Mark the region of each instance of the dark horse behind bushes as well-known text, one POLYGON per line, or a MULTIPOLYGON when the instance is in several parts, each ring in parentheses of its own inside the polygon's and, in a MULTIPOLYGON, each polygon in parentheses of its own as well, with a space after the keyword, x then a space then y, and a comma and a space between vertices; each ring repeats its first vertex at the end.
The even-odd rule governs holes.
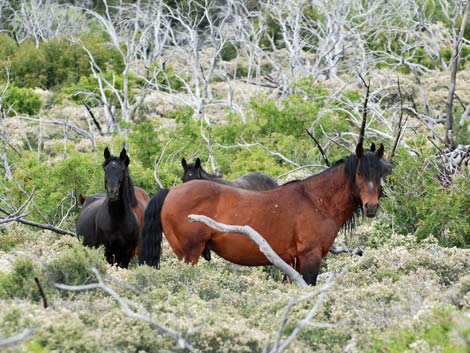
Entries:
POLYGON ((249 172, 236 179, 230 180, 226 180, 219 176, 207 172, 202 168, 200 158, 196 159, 195 163, 188 164, 184 157, 181 162, 184 170, 182 178, 182 182, 186 182, 192 180, 207 180, 234 187, 251 190, 268 190, 273 189, 279 186, 276 180, 270 176, 259 172, 249 172))
POLYGON ((139 262, 158 267, 161 251, 162 231, 179 259, 196 265, 207 243, 219 256, 237 264, 250 266, 271 265, 255 243, 243 235, 224 233, 212 229, 201 223, 191 223, 188 219, 188 215, 193 214, 205 215, 221 223, 233 225, 249 225, 263 236, 278 255, 288 263, 294 263, 308 284, 316 284, 322 258, 327 254, 341 227, 354 218, 358 208, 361 208, 367 217, 374 217, 378 209, 381 190, 381 182, 386 173, 381 162, 384 152, 383 144, 376 152, 374 146, 369 150, 363 150, 362 137, 356 148, 356 153, 343 158, 331 167, 320 173, 299 181, 291 182, 274 189, 261 192, 234 188, 202 180, 196 180, 167 189, 162 189, 151 200, 145 213, 142 251, 139 262))
POLYGON ((142 228, 145 209, 149 201, 149 196, 143 189, 133 186, 128 167, 130 160, 124 148, 122 150, 119 157, 112 156, 107 147, 104 151, 105 160, 103 164, 105 175, 105 185, 107 193, 101 193, 90 196, 83 200, 83 206, 78 217, 76 228, 76 234, 84 237, 83 245, 94 247, 105 245, 105 254, 107 261, 111 264, 115 263, 126 269, 133 254, 138 256, 138 246, 142 228))

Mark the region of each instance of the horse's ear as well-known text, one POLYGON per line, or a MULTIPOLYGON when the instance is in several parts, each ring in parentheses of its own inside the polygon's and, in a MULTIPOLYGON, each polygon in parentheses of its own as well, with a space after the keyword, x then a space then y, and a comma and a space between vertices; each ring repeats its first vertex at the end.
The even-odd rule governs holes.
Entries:
POLYGON ((195 162, 195 166, 196 168, 200 168, 201 166, 201 162, 199 158, 200 157, 198 157, 195 162))
POLYGON ((380 144, 380 146, 376 153, 376 156, 381 159, 383 157, 384 153, 384 145, 382 144, 380 144))
POLYGON ((371 152, 375 152, 376 148, 375 143, 372 142, 370 149, 371 152))
POLYGON ((127 156, 126 150, 124 147, 121 151, 120 156, 120 158, 125 164, 127 167, 130 163, 130 160, 128 154, 127 156))
POLYGON ((122 148, 120 155, 120 159, 122 160, 126 160, 125 159, 127 156, 126 149, 124 148, 122 148))
POLYGON ((362 141, 361 143, 360 141, 356 147, 356 154, 357 158, 362 158, 364 153, 362 141))
POLYGON ((104 151, 104 157, 107 161, 108 158, 110 158, 111 154, 107 146, 104 151))
POLYGON ((181 163, 184 169, 186 169, 187 165, 187 163, 184 157, 183 157, 181 161, 181 163))

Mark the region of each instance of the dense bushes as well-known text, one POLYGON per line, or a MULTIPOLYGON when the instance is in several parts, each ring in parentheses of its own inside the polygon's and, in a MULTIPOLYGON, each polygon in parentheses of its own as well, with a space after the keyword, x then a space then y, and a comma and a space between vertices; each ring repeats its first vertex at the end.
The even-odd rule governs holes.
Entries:
POLYGON ((404 153, 396 157, 395 161, 397 165, 389 179, 387 196, 382 203, 383 207, 392 217, 393 224, 399 233, 408 234, 413 234, 421 240, 432 235, 439 239, 440 244, 447 246, 470 247, 470 224, 468 220, 468 211, 470 207, 470 180, 468 172, 465 168, 454 176, 454 184, 449 187, 442 187, 437 177, 439 172, 433 157, 427 158, 414 158, 404 153))
MULTIPOLYGON (((87 76, 91 74, 89 59, 84 50, 77 44, 73 44, 66 38, 56 38, 40 44, 37 49, 33 41, 26 41, 18 46, 13 46, 10 38, 2 34, 0 38, 0 44, 5 44, 4 48, 0 49, 0 67, 10 67, 10 80, 14 81, 17 86, 22 87, 52 89, 61 86, 76 83, 83 76, 87 76)), ((87 37, 82 40, 93 55, 97 65, 119 72, 122 68, 122 59, 117 52, 105 45, 102 39, 94 37, 87 37)), ((8 78, 3 73, 0 77, 0 83, 8 78)))
MULTIPOLYGON (((24 346, 32 344, 51 350, 77 352, 105 352, 142 350, 155 353, 173 347, 175 341, 143 322, 126 317, 115 300, 101 290, 66 292, 52 287, 51 281, 72 284, 88 284, 97 282, 90 270, 92 266, 98 268, 106 282, 122 297, 137 304, 133 309, 150 310, 154 319, 180 332, 202 352, 258 352, 275 338, 289 299, 305 292, 266 275, 262 269, 237 266, 215 256, 210 263, 202 261, 195 267, 178 261, 165 242, 160 271, 133 263, 127 271, 107 265, 102 249, 84 249, 74 238, 53 236, 50 232, 28 233, 29 242, 16 246, 16 253, 11 255, 11 267, 2 267, 0 274, 0 330, 5 337, 29 327, 35 327, 35 334, 24 346), (43 285, 50 306, 47 310, 43 308, 34 277, 43 285), (99 335, 99 344, 93 338, 99 335)), ((327 256, 325 271, 336 271, 348 267, 348 271, 327 295, 326 300, 315 318, 316 322, 334 324, 330 327, 307 326, 288 351, 295 353, 311 351, 324 352, 343 352, 348 344, 354 344, 358 352, 402 352, 418 345, 436 347, 458 352, 469 335, 461 310, 470 306, 469 250, 442 248, 431 240, 421 243, 410 237, 396 235, 383 241, 380 249, 368 249, 362 257, 327 256)), ((314 305, 315 299, 294 307, 286 323, 285 338, 314 305)), ((319 286, 326 281, 322 275, 319 286)))
MULTIPOLYGON (((2 103, 2 106, 5 110, 10 116, 18 114, 22 114, 33 115, 38 114, 40 110, 43 103, 39 95, 31 89, 27 88, 19 88, 13 85, 8 87, 2 103)), ((2 87, 0 84, 0 90, 2 87)))

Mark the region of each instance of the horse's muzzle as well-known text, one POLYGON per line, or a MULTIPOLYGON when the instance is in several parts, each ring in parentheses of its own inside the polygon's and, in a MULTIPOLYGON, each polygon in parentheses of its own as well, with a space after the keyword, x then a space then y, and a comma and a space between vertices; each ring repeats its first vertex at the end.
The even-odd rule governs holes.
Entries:
POLYGON ((108 200, 113 202, 118 200, 119 198, 119 193, 117 192, 108 192, 107 195, 108 200))
POLYGON ((379 207, 379 203, 370 203, 368 202, 363 205, 363 209, 366 216, 370 218, 375 217, 378 209, 379 207))

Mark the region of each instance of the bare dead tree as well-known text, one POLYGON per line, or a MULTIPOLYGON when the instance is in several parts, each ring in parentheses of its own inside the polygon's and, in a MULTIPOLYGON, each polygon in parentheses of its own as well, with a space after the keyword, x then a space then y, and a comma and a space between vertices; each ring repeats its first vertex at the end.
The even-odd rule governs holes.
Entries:
POLYGON ((163 1, 151 2, 142 7, 140 2, 132 4, 122 4, 117 7, 111 6, 104 0, 103 3, 105 7, 104 15, 90 9, 83 9, 87 15, 97 20, 109 36, 112 47, 120 54, 124 67, 122 73, 122 87, 118 86, 117 79, 113 74, 110 80, 106 70, 98 65, 92 53, 81 40, 73 37, 72 42, 79 44, 88 56, 92 73, 98 84, 98 96, 104 109, 108 131, 113 132, 117 127, 117 122, 114 112, 115 107, 108 97, 109 92, 113 99, 118 103, 122 121, 129 122, 134 120, 138 110, 153 87, 163 69, 162 66, 152 64, 164 51, 167 39, 166 30, 163 22, 163 1), (135 90, 130 84, 130 80, 132 73, 146 82, 139 90, 135 90), (143 63, 144 69, 139 68, 139 62, 143 63), (133 91, 135 97, 131 99, 131 90, 133 91))
MULTIPOLYGON (((452 136, 453 130, 453 105, 456 87, 456 78, 461 56, 461 52, 463 44, 463 38, 467 23, 470 10, 470 1, 463 2, 459 1, 459 12, 461 15, 461 22, 460 29, 457 35, 454 34, 453 38, 452 55, 451 54, 450 69, 451 73, 449 91, 448 97, 446 103, 446 129, 445 142, 448 147, 452 149, 455 148, 455 143, 452 136)), ((451 29, 453 29, 456 24, 454 21, 451 29)), ((456 21, 460 16, 454 18, 456 21)))
POLYGON ((10 10, 13 14, 9 20, 15 40, 20 44, 27 39, 32 38, 35 42, 37 48, 41 42, 63 36, 78 34, 86 32, 86 21, 81 11, 76 10, 72 10, 54 0, 21 0, 17 7, 10 7, 10 10))

